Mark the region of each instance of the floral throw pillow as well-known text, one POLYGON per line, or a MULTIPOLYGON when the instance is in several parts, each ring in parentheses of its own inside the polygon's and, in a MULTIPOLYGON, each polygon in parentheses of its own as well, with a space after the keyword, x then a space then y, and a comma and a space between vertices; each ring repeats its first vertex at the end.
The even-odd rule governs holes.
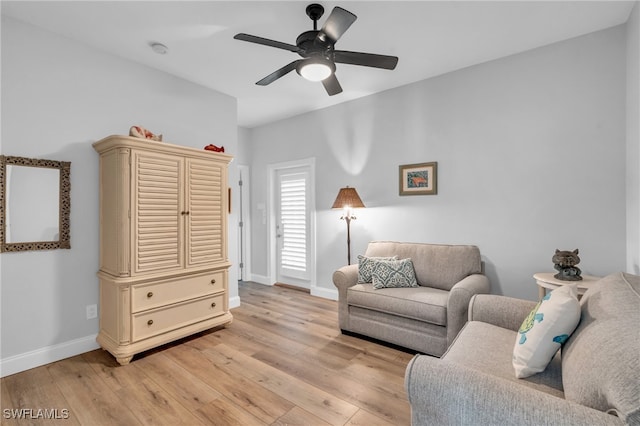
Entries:
POLYGON ((397 256, 387 257, 367 257, 362 255, 358 255, 358 260, 359 264, 358 271, 358 283, 372 283, 372 278, 371 274, 375 261, 384 260, 396 260, 399 258, 397 256))
POLYGON ((396 260, 376 261, 371 272, 373 285, 374 289, 409 287, 418 287, 413 264, 411 259, 404 259, 400 260, 396 260))

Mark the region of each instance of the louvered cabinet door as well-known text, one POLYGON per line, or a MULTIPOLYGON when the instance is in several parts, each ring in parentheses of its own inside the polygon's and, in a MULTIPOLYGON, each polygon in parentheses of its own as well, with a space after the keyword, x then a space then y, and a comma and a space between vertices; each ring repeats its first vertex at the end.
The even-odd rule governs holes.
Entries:
POLYGON ((213 266, 217 263, 227 261, 226 242, 226 194, 226 164, 217 161, 188 158, 186 162, 186 205, 189 213, 186 217, 186 230, 185 234, 186 250, 186 268, 206 265, 213 266))
POLYGON ((132 275, 174 270, 184 268, 184 243, 181 237, 184 231, 184 218, 186 214, 183 198, 183 174, 184 160, 174 155, 133 150, 132 155, 132 209, 131 213, 132 235, 132 275))

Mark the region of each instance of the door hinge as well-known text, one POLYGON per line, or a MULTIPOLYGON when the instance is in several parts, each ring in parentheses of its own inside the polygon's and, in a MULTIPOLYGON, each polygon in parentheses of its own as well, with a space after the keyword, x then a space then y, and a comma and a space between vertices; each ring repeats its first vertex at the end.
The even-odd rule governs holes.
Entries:
POLYGON ((243 221, 240 221, 239 223, 239 227, 243 227, 244 225, 243 221))
POLYGON ((238 183, 240 187, 241 186, 243 185, 243 181, 241 180, 240 179, 238 183))

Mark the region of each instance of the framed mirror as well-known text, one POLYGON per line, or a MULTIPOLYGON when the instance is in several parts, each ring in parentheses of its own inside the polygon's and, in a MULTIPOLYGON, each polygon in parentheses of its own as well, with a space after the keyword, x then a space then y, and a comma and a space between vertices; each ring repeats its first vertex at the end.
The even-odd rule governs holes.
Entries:
POLYGON ((70 249, 70 162, 66 162, 0 155, 0 185, 2 193, 2 199, 0 203, 0 252, 10 252, 36 250, 70 249))

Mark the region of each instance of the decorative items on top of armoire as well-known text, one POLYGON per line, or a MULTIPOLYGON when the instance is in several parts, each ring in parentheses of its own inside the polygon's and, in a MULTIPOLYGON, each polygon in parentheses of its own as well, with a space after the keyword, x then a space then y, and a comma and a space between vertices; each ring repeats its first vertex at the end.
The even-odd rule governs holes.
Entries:
POLYGON ((100 157, 100 326, 97 342, 115 356, 119 364, 128 364, 135 354, 206 329, 231 323, 232 319, 228 304, 228 270, 230 266, 227 250, 228 165, 233 157, 221 153, 124 136, 110 136, 93 144, 100 157))

